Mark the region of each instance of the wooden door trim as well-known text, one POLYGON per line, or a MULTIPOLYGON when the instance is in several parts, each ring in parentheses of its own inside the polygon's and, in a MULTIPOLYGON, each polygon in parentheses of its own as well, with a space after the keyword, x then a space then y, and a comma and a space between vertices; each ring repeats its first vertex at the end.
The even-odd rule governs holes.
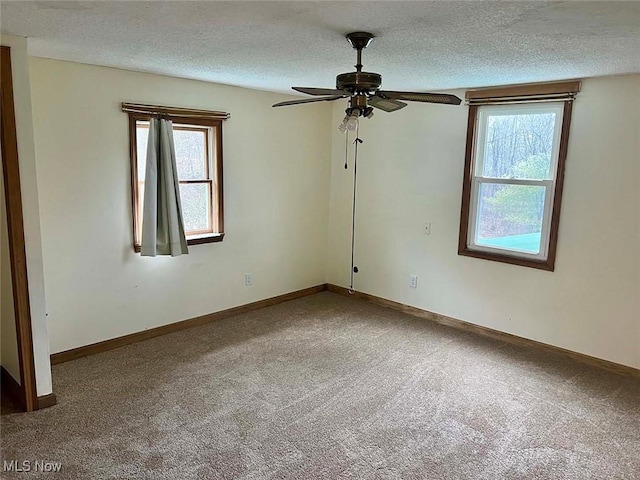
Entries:
POLYGON ((15 116, 10 47, 1 46, 0 66, 1 70, 0 87, 0 130, 2 145, 3 178, 5 191, 11 272, 13 285, 13 292, 20 373, 20 390, 23 394, 22 403, 27 412, 38 409, 31 321, 23 217, 18 151, 15 116))

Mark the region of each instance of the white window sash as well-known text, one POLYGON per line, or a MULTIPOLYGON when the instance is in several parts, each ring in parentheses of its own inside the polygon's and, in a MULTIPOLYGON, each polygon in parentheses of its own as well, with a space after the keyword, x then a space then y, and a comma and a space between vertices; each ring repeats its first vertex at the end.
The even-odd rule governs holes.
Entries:
MULTIPOLYGON (((214 156, 218 148, 214 144, 216 138, 214 128, 216 127, 207 127, 198 125, 181 123, 173 124, 174 129, 183 128, 200 130, 205 131, 207 147, 207 166, 208 176, 195 179, 189 179, 195 181, 193 182, 178 179, 179 183, 205 183, 210 182, 209 191, 209 197, 207 213, 207 223, 211 223, 210 228, 215 231, 218 227, 213 208, 217 208, 215 204, 214 192, 217 191, 219 179, 215 167, 214 156)), ((185 236, 188 240, 211 236, 211 232, 190 231, 192 232, 185 232, 185 236)), ((136 120, 136 127, 149 127, 150 122, 147 120, 136 120)), ((142 203, 139 208, 141 220, 143 215, 142 203)), ((144 182, 140 182, 142 185, 138 187, 144 189, 144 182)), ((143 159, 138 159, 138 165, 140 165, 143 159)))
POLYGON ((548 258, 553 203, 557 173, 560 140, 563 120, 563 110, 565 105, 561 102, 545 105, 507 106, 501 105, 483 106, 478 109, 476 122, 477 126, 477 134, 474 159, 471 192, 469 221, 467 237, 467 248, 477 251, 543 261, 548 258), (478 175, 477 172, 482 172, 483 168, 486 136, 486 119, 488 112, 492 115, 509 115, 551 111, 556 113, 551 159, 550 179, 540 180, 527 179, 495 178, 478 175), (478 245, 475 240, 478 221, 478 212, 480 187, 481 183, 488 183, 506 185, 518 185, 541 186, 545 188, 540 250, 537 254, 511 249, 478 245))
POLYGON ((489 114, 494 115, 510 115, 538 113, 548 113, 552 112, 556 114, 556 119, 554 127, 554 135, 552 147, 551 158, 552 162, 550 174, 550 179, 555 180, 557 173, 557 169, 559 153, 559 149, 564 111, 564 102, 555 102, 544 105, 500 105, 482 106, 478 108, 476 122, 478 135, 476 140, 473 170, 474 176, 481 176, 477 172, 483 172, 484 166, 484 149, 487 131, 486 126, 486 118, 489 114))
POLYGON ((467 241, 467 245, 469 249, 489 253, 506 254, 516 257, 539 260, 546 260, 548 256, 549 237, 551 228, 551 218, 555 185, 555 181, 547 180, 508 180, 500 179, 500 182, 496 182, 495 179, 483 177, 474 177, 472 185, 471 200, 471 209, 469 217, 469 225, 467 241), (526 185, 541 186, 545 188, 542 228, 541 231, 541 248, 539 253, 537 254, 505 248, 493 247, 477 244, 475 240, 478 220, 478 212, 480 185, 486 183, 512 185, 526 185))
POLYGON ((483 176, 475 176, 472 178, 476 181, 483 183, 501 184, 510 185, 535 186, 542 186, 548 184, 552 184, 554 180, 523 179, 499 178, 487 177, 483 176))

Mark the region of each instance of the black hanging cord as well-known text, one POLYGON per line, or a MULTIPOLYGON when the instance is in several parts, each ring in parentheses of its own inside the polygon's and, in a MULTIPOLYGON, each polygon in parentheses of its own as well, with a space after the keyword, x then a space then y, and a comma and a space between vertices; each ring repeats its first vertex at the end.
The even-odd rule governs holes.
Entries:
POLYGON ((352 213, 351 243, 351 262, 350 283, 348 291, 351 295, 355 293, 354 286, 354 273, 358 273, 358 269, 354 264, 355 240, 356 203, 357 176, 358 145, 364 142, 359 137, 359 124, 356 128, 356 137, 354 141, 354 165, 353 188, 352 213))

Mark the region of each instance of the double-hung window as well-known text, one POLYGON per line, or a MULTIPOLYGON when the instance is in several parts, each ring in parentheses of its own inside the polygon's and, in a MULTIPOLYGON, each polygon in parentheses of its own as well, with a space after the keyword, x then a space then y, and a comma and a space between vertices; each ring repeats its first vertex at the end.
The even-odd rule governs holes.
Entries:
POLYGON ((484 91, 467 92, 469 107, 469 125, 459 245, 459 254, 549 270, 554 270, 564 166, 566 156, 572 100, 579 87, 578 81, 564 84, 543 84, 542 91, 520 87, 484 91), (570 92, 557 92, 558 88, 570 92))
POLYGON ((123 110, 129 112, 130 147, 131 159, 134 250, 140 252, 147 145, 150 115, 146 110, 158 112, 173 121, 173 137, 181 203, 182 215, 187 243, 191 245, 221 241, 224 236, 223 213, 222 166, 222 121, 229 115, 221 112, 186 111, 161 107, 146 107, 130 104, 123 104, 123 110))

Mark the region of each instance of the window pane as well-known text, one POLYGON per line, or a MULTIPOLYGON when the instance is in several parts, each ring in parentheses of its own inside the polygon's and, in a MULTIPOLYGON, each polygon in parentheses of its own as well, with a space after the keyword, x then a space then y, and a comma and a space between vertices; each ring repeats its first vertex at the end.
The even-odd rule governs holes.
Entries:
POLYGON ((186 233, 198 231, 211 231, 210 217, 209 213, 211 196, 210 191, 210 184, 206 183, 192 183, 188 184, 180 183, 180 189, 181 203, 183 215, 183 220, 186 233))
POLYGON ((479 190, 477 220, 475 236, 476 245, 519 251, 534 254, 540 253, 546 186, 510 185, 487 183, 481 183, 479 190))
POLYGON ((538 179, 536 180, 550 179, 553 173, 552 162, 553 145, 556 117, 556 113, 551 111, 533 111, 525 113, 503 114, 486 112, 486 135, 482 176, 497 178, 538 179))
POLYGON ((173 133, 178 177, 181 180, 207 179, 207 164, 205 148, 206 135, 206 131, 200 130, 195 131, 174 129, 173 133))
POLYGON ((143 123, 139 122, 137 123, 136 132, 137 161, 137 165, 138 181, 144 181, 145 177, 146 165, 146 158, 148 138, 148 122, 143 123))

